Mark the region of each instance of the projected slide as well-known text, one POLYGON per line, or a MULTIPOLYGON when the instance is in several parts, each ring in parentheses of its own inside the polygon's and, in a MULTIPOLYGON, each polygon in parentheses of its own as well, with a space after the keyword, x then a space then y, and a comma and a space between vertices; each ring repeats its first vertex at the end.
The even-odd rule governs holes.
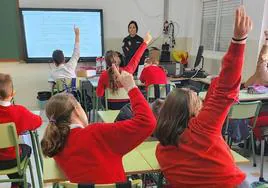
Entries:
POLYGON ((51 58, 52 52, 56 49, 62 49, 66 57, 71 57, 73 51, 75 35, 73 29, 74 25, 80 28, 80 45, 81 55, 79 56, 86 58, 100 56, 102 55, 102 23, 101 16, 102 16, 100 11, 93 12, 75 11, 69 11, 33 10, 21 10, 24 25, 24 29, 26 46, 27 54, 28 58, 51 58))

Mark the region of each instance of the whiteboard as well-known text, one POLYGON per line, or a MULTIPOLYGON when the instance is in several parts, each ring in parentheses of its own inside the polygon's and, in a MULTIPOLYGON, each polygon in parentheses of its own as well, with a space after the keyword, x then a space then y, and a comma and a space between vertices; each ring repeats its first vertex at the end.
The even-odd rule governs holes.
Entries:
POLYGON ((26 55, 28 59, 41 58, 51 58, 52 54, 54 50, 59 49, 64 52, 65 57, 71 57, 73 52, 75 37, 74 31, 73 29, 74 25, 80 29, 80 55, 82 59, 93 58, 103 55, 103 35, 102 14, 102 10, 81 10, 65 9, 61 10, 51 9, 21 9, 21 13, 24 31, 25 44, 26 50, 26 55))

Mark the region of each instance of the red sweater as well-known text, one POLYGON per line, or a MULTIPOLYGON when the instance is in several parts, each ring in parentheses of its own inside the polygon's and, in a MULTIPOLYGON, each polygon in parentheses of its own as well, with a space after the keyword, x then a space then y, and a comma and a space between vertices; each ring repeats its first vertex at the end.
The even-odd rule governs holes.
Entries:
MULTIPOLYGON (((132 74, 134 73, 139 63, 140 59, 144 52, 147 47, 147 44, 144 42, 143 42, 138 49, 134 55, 131 59, 127 66, 120 68, 120 71, 124 70, 132 74)), ((109 76, 107 71, 104 71, 100 76, 98 83, 98 84, 96 92, 98 97, 100 97, 104 96, 105 90, 107 88, 109 88, 109 76)))
MULTIPOLYGON (((34 130, 42 125, 42 121, 41 117, 32 113, 25 108, 25 107, 19 105, 1 106, 0 104, 0 123, 5 123, 14 122, 16 127, 17 133, 19 135, 29 130, 34 130)), ((9 160, 14 159, 16 158, 15 149, 14 147, 8 147, 10 148, 0 149, 0 160, 9 160)))
POLYGON ((146 84, 144 85, 147 87, 152 84, 167 84, 167 77, 165 72, 162 67, 154 65, 150 65, 150 66, 145 67, 142 72, 140 77, 140 81, 146 84))
POLYGON ((149 136, 152 134, 156 124, 155 118, 147 102, 137 87, 128 92, 130 98, 131 106, 133 111, 134 117, 131 119, 114 123, 97 123, 90 125, 85 128, 77 128, 71 129, 70 135, 69 135, 63 150, 54 157, 57 163, 71 182, 82 183, 94 183, 99 184, 106 183, 123 182, 127 180, 124 171, 122 161, 122 157, 141 143, 149 136))
POLYGON ((221 132, 224 121, 232 104, 237 100, 240 84, 242 67, 244 60, 244 51, 245 45, 232 43, 223 59, 223 67, 219 77, 213 80, 206 97, 203 107, 197 117, 193 118, 189 121, 188 127, 182 134, 179 139, 177 146, 163 146, 160 144, 157 146, 156 155, 162 170, 169 183, 174 187, 207 187, 205 188, 212 187, 233 187, 240 184, 245 179, 245 175, 236 165, 229 148, 222 136, 221 132))

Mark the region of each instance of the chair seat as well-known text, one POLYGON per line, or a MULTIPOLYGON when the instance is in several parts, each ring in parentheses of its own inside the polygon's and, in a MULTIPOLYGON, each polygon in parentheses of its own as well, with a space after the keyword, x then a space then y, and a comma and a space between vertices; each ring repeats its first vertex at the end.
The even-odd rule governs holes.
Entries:
MULTIPOLYGON (((0 175, 4 175, 16 173, 18 172, 18 170, 17 166, 9 169, 1 170, 0 171, 0 175)), ((23 161, 21 161, 20 166, 21 170, 25 168, 26 167, 29 160, 28 159, 30 158, 26 157, 25 157, 23 161)))

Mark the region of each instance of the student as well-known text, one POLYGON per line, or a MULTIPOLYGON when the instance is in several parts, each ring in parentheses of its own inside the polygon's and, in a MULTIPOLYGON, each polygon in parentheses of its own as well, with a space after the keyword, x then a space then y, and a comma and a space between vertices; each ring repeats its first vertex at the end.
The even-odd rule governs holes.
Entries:
MULTIPOLYGON (((15 105, 11 104, 11 101, 14 96, 13 84, 10 75, 0 73, 0 123, 5 123, 14 122, 16 127, 17 133, 19 135, 29 130, 33 130, 41 126, 42 122, 41 117, 34 114, 29 111, 24 107, 20 105, 15 105)), ((0 149, 0 170, 8 169, 14 167, 17 165, 15 149, 14 147, 8 147, 10 148, 0 149)), ((27 155, 29 157, 31 154, 31 147, 25 144, 20 144, 20 157, 22 161, 27 155)), ((11 179, 23 178, 17 173, 10 174, 7 176, 11 179)), ((22 187, 24 186, 14 182, 11 185, 12 188, 18 187, 22 187)))
MULTIPOLYGON (((125 64, 127 65, 130 61, 139 47, 143 42, 144 40, 137 34, 138 30, 138 27, 137 22, 132 20, 132 21, 129 22, 128 27, 128 31, 129 35, 123 39, 123 44, 122 48, 125 58, 125 64)), ((142 55, 140 61, 139 59, 139 63, 140 65, 144 64, 145 57, 147 56, 147 52, 145 51, 142 55)), ((135 74, 138 70, 139 69, 134 69, 135 74)))
POLYGON ((265 37, 265 41, 263 46, 260 52, 258 59, 256 70, 254 74, 248 79, 244 85, 246 87, 254 85, 260 85, 267 86, 268 88, 268 31, 267 29, 264 33, 265 37))
POLYGON ((113 63, 112 67, 117 80, 121 83, 124 88, 128 93, 134 114, 133 118, 129 120, 112 123, 97 123, 89 125, 87 117, 80 105, 71 95, 65 94, 57 94, 50 99, 46 107, 46 114, 49 120, 49 124, 45 132, 41 145, 44 155, 50 157, 54 158, 70 182, 81 183, 88 183, 103 184, 119 182, 125 182, 126 178, 123 167, 122 161, 122 157, 133 149, 146 139, 153 131, 155 127, 156 121, 152 112, 148 104, 135 84, 134 80, 132 75, 124 71, 119 73, 116 66, 113 63))
POLYGON ((149 85, 156 84, 167 84, 167 78, 166 73, 162 67, 160 66, 159 65, 159 56, 160 50, 157 48, 152 48, 150 51, 149 58, 146 62, 145 66, 141 73, 140 80, 141 82, 145 83, 146 89, 149 85))
POLYGON ((52 55, 52 58, 55 65, 55 70, 54 68, 51 73, 51 77, 55 82, 57 79, 66 78, 76 78, 76 75, 75 70, 77 66, 78 61, 80 57, 80 49, 79 45, 80 41, 80 33, 79 28, 78 28, 74 26, 75 39, 75 43, 73 53, 71 59, 67 62, 65 62, 65 58, 62 50, 55 50, 52 55))
MULTIPOLYGON (((119 87, 122 87, 116 81, 114 77, 115 76, 112 67, 114 63, 118 68, 121 62, 116 52, 111 50, 106 52, 105 58, 107 69, 106 71, 105 71, 101 74, 99 79, 97 88, 96 93, 98 97, 104 97, 105 91, 106 88, 110 88, 115 94, 119 87)), ((131 74, 133 74, 137 67, 141 57, 148 44, 151 40, 152 39, 151 34, 147 33, 144 39, 144 41, 131 59, 127 66, 118 69, 121 71, 122 70, 129 72, 131 74)), ((111 102, 108 103, 109 107, 109 109, 118 110, 122 108, 123 106, 129 102, 129 100, 119 100, 111 102)), ((103 98, 103 102, 104 104, 104 100, 103 98)))
MULTIPOLYGON (((255 73, 246 81, 245 86, 246 87, 252 86, 255 85, 259 85, 268 87, 268 30, 266 30, 265 32, 264 30, 265 40, 265 41, 263 45, 258 58, 257 67, 255 73)), ((261 127, 268 126, 268 112, 260 112, 259 116, 257 120, 256 125, 254 129, 254 134, 257 139, 262 139, 261 132, 261 127)), ((253 124, 253 120, 251 120, 251 124, 253 124)))
POLYGON ((163 173, 171 187, 204 187, 208 188, 215 187, 220 187, 225 188, 232 187, 247 187, 245 180, 245 175, 236 165, 229 148, 222 136, 222 127, 230 108, 238 100, 242 68, 244 61, 244 52, 247 35, 251 29, 252 24, 251 19, 247 16, 243 7, 239 7, 236 11, 236 16, 234 30, 234 36, 227 52, 222 61, 222 69, 219 77, 213 80, 203 104, 195 92, 188 89, 178 89, 174 90, 168 95, 162 108, 157 123, 156 136, 160 142, 157 147, 156 152, 156 156, 163 173))

